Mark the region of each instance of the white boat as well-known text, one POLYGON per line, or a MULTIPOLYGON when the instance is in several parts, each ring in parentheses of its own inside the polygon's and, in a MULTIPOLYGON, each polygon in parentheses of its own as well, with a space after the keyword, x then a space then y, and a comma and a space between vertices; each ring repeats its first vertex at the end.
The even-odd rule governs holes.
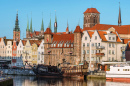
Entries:
POLYGON ((107 80, 110 79, 108 80, 119 81, 127 81, 125 82, 129 81, 130 83, 130 66, 126 65, 118 65, 116 66, 110 66, 110 71, 106 71, 106 78, 107 80))

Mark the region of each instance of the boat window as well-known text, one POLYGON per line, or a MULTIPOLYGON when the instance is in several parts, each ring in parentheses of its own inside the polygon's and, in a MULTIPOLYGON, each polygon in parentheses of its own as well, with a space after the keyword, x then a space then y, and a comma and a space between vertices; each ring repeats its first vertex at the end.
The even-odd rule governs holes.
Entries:
POLYGON ((127 71, 127 69, 124 70, 127 71))
POLYGON ((130 70, 128 69, 127 69, 128 71, 130 70))
POLYGON ((125 71, 125 69, 122 70, 125 71))
POLYGON ((117 70, 120 71, 120 69, 117 70))

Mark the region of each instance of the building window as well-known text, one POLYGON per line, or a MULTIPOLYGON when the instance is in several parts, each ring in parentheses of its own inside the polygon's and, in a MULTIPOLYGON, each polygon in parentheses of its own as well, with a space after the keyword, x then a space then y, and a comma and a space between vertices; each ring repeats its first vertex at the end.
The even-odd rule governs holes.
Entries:
POLYGON ((66 47, 66 43, 65 42, 64 47, 66 47))
POLYGON ((116 51, 112 50, 112 54, 115 54, 115 52, 116 51))
POLYGON ((111 50, 109 50, 109 54, 111 54, 111 50))
POLYGON ((89 43, 87 43, 87 47, 89 47, 89 43))
POLYGON ((87 40, 87 37, 85 37, 85 40, 87 40))
POLYGON ((95 43, 96 48, 97 47, 97 43, 95 43))
POLYGON ((51 47, 53 47, 53 44, 51 44, 51 47))
POLYGON ((73 44, 71 44, 71 47, 73 47, 73 44))
POLYGON ((109 47, 111 47, 111 43, 109 43, 109 47))
POLYGON ((100 43, 98 43, 98 46, 100 46, 100 43))
POLYGON ((92 43, 92 48, 94 45, 94 43, 92 43))
POLYGON ((112 61, 114 61, 114 57, 112 57, 112 61))
POLYGON ((83 50, 83 54, 85 54, 85 50, 83 50))
POLYGON ((85 47, 85 43, 83 43, 83 47, 85 47))
POLYGON ((89 50, 87 50, 87 54, 89 54, 89 50))
POLYGON ((69 43, 68 42, 67 47, 69 47, 69 43))
POLYGON ((54 44, 54 47, 56 47, 56 44, 54 44))
POLYGON ((113 37, 113 40, 115 40, 115 37, 113 37))
POLYGON ((109 57, 109 61, 111 61, 111 57, 109 57))
POLYGON ((62 47, 62 44, 60 44, 60 47, 62 47))
POLYGON ((97 36, 95 36, 95 40, 97 40, 97 36))
POLYGON ((115 48, 115 44, 113 42, 112 47, 115 48))
POLYGON ((111 40, 111 37, 109 37, 109 40, 111 40))
POLYGON ((94 54, 94 50, 92 50, 92 54, 94 54))

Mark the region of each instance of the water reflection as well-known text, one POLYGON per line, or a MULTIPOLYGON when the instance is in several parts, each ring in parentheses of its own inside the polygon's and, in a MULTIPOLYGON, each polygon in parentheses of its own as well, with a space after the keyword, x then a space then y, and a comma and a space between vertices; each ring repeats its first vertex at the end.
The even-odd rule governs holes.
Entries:
POLYGON ((14 86, 130 86, 130 83, 113 82, 109 82, 105 80, 96 79, 92 80, 91 79, 89 80, 85 80, 71 79, 67 78, 59 79, 49 79, 40 77, 40 78, 33 76, 10 76, 13 77, 14 82, 14 86))

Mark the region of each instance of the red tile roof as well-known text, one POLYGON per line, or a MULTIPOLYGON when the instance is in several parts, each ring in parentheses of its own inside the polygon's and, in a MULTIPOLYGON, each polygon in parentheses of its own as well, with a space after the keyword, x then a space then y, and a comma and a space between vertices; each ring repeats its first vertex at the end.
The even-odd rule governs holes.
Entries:
POLYGON ((105 34, 107 34, 107 32, 103 31, 98 31, 99 35, 102 40, 103 41, 107 41, 106 37, 105 39, 105 34))
POLYGON ((130 25, 124 25, 120 26, 114 25, 100 24, 97 24, 91 28, 86 28, 86 30, 107 30, 112 27, 116 30, 114 31, 116 31, 120 34, 130 34, 130 25))
POLYGON ((83 13, 99 13, 96 8, 89 8, 83 13))
POLYGON ((63 43, 62 47, 65 48, 70 48, 71 46, 69 44, 69 47, 64 47, 64 45, 66 42, 71 43, 69 42, 73 43, 74 41, 74 34, 59 34, 61 35, 57 34, 54 34, 53 37, 52 43, 56 43, 56 46, 54 47, 54 46, 50 48, 59 48, 60 48, 60 46, 58 47, 59 42, 60 43, 63 43))
POLYGON ((52 34, 51 30, 49 29, 51 28, 47 28, 45 32, 43 33, 46 34, 52 34))
POLYGON ((129 43, 127 42, 130 41, 130 39, 123 39, 123 43, 125 44, 129 43))
POLYGON ((34 31, 34 32, 36 36, 39 35, 40 31, 34 31))
POLYGON ((81 33, 82 32, 82 28, 81 30, 80 26, 76 26, 76 28, 74 32, 75 33, 81 33))
POLYGON ((41 41, 39 40, 29 40, 29 41, 31 45, 35 43, 39 46, 41 43, 41 41))
POLYGON ((94 32, 90 31, 88 31, 88 33, 90 37, 91 38, 94 32))
POLYGON ((22 41, 24 47, 27 41, 23 40, 22 41))

